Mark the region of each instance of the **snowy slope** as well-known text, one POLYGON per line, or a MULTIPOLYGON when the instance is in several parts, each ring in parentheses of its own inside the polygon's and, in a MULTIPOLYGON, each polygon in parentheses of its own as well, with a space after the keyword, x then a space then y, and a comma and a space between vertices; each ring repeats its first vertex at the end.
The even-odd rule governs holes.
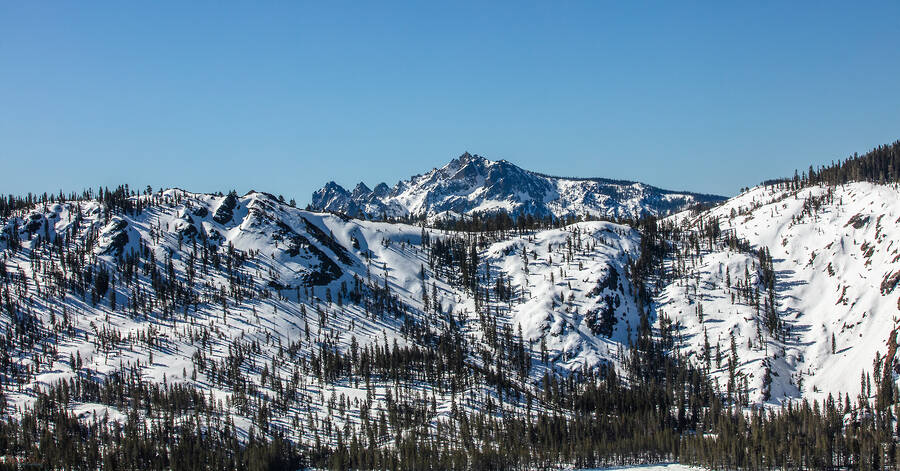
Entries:
POLYGON ((547 176, 527 171, 504 160, 492 161, 480 156, 466 153, 442 167, 397 183, 392 189, 382 182, 372 191, 362 182, 351 192, 332 181, 313 194, 311 207, 318 210, 336 211, 355 216, 362 215, 373 217, 402 217, 407 216, 433 218, 500 212, 546 216, 590 215, 603 218, 635 217, 645 214, 659 215, 682 209, 697 203, 721 202, 721 197, 663 190, 641 183, 603 179, 571 179, 547 176))
MULTIPOLYGON (((325 351, 414 346, 427 350, 435 346, 424 339, 454 331, 473 370, 497 369, 496 343, 522 343, 527 369, 506 374, 537 394, 545 371, 574 372, 616 363, 640 321, 626 267, 639 256, 641 234, 629 227, 605 222, 583 222, 556 229, 486 235, 447 232, 416 226, 357 220, 295 209, 264 193, 222 196, 168 190, 154 196, 131 197, 146 206, 139 214, 112 213, 97 201, 66 202, 31 207, 2 222, 3 302, 19 306, 0 317, 0 330, 35 340, 0 353, 13 366, 3 384, 10 411, 32 404, 35 390, 72 377, 109 378, 134 369, 150 382, 192 384, 215 398, 242 434, 259 427, 259 413, 247 395, 277 398, 290 391, 300 403, 267 418, 267 426, 308 441, 327 426, 326 441, 345 423, 360 424, 361 404, 374 414, 387 410, 389 395, 432 400, 431 425, 446 419, 455 408, 480 409, 499 400, 507 410, 525 410, 523 397, 500 396, 486 384, 467 384, 465 392, 378 379, 369 386, 345 380, 321 380, 310 366, 325 351), (430 257, 437 241, 477 243, 477 291, 450 282, 456 275, 430 257), (110 276, 108 291, 96 296, 91 289, 105 268, 110 276), (150 294, 171 279, 176 288, 162 299, 150 294), (235 370, 254 387, 248 391, 229 378, 235 370), (55 280, 69 279, 69 289, 60 289, 55 280), (135 259, 134 271, 121 271, 135 259), (82 280, 85 290, 71 289, 82 280)), ((860 373, 871 368, 898 316, 900 189, 861 183, 828 189, 816 186, 795 192, 774 187, 757 187, 706 212, 682 212, 663 221, 695 234, 716 219, 723 234, 748 240, 749 247, 729 246, 725 238, 672 241, 682 249, 667 261, 667 270, 680 276, 661 285, 654 304, 657 321, 669 317, 679 326, 677 344, 681 352, 699 364, 705 363, 705 337, 710 345, 710 374, 726 389, 732 332, 739 360, 735 370, 746 380, 751 402, 789 398, 859 391, 860 373), (780 334, 770 332, 748 293, 767 291, 758 249, 765 247, 772 253, 780 334), (765 370, 771 371, 771 386, 764 386, 765 370)), ((69 404, 85 420, 103 417, 122 418, 127 411, 89 401, 69 404)))
POLYGON ((544 231, 527 238, 517 238, 494 244, 487 250, 486 258, 499 269, 522 294, 517 304, 513 304, 510 315, 512 321, 522 328, 524 337, 537 344, 543 340, 553 359, 571 370, 590 367, 615 358, 621 346, 628 343, 628 326, 636 327, 639 316, 625 272, 628 257, 636 257, 641 235, 632 229, 608 223, 588 222, 574 225, 565 229, 544 231))
MULTIPOLYGON (((235 368, 254 385, 256 393, 272 398, 294 390, 306 405, 271 417, 269 426, 293 436, 297 424, 329 418, 336 425, 361 420, 354 407, 336 409, 333 404, 372 402, 374 410, 384 410, 386 394, 398 387, 393 381, 371 385, 323 382, 311 374, 298 374, 298 365, 309 364, 325 345, 344 352, 369 346, 411 345, 410 326, 438 333, 459 328, 472 367, 491 368, 485 359, 490 343, 506 333, 525 340, 529 366, 524 385, 535 388, 546 370, 577 371, 613 361, 638 320, 624 266, 636 253, 641 236, 629 227, 603 222, 583 222, 561 229, 515 234, 479 245, 479 275, 489 295, 479 300, 430 266, 423 240, 448 240, 457 235, 406 225, 344 219, 335 215, 298 210, 265 193, 222 196, 168 190, 152 196, 131 197, 147 206, 140 214, 113 214, 97 201, 67 202, 35 207, 4 221, 0 250, 7 296, 26 308, 0 319, 0 329, 18 329, 20 324, 35 326, 38 343, 11 353, 17 374, 3 385, 11 408, 22 408, 33 402, 35 389, 77 376, 104 379, 135 368, 149 382, 191 384, 221 400, 243 434, 253 427, 256 410, 231 385, 225 372, 235 368), (72 276, 75 269, 80 280, 94 280, 105 269, 110 275, 108 290, 95 296, 88 281, 81 294, 56 288, 53 280, 72 276), (364 302, 351 300, 359 286, 363 301, 380 297, 374 287, 389 287, 388 312, 378 315, 364 302), (150 296, 160 283, 175 281, 176 291, 166 293, 179 304, 150 296), (59 255, 59 246, 82 258, 80 263, 59 255), (138 260, 133 273, 121 271, 127 260, 138 260)), ((454 398, 448 390, 420 389, 435 401, 433 422, 446 415, 452 406, 477 407, 496 394, 483 385, 473 385, 468 393, 454 398)), ((82 418, 123 417, 124 411, 96 403, 71 403, 82 418)), ((506 397, 506 407, 525 407, 506 397)), ((301 439, 312 439, 307 426, 301 439)))
MULTIPOLYGON (((705 331, 713 350, 719 342, 727 358, 731 331, 736 334, 740 369, 748 378, 753 400, 763 399, 763 373, 767 364, 773 373, 770 402, 801 395, 821 399, 829 393, 859 394, 862 373, 871 371, 876 355, 886 355, 888 337, 900 317, 900 288, 900 190, 897 186, 854 183, 836 187, 810 187, 795 191, 773 186, 756 187, 704 213, 683 212, 668 219, 685 229, 699 231, 701 223, 716 219, 724 235, 732 231, 739 238, 748 240, 754 250, 765 247, 770 251, 775 272, 776 310, 786 335, 782 338, 768 334, 763 317, 747 299, 741 299, 740 285, 748 274, 750 287, 765 292, 757 253, 730 249, 720 242, 711 248, 703 241, 700 256, 683 261, 691 273, 668 285, 657 298, 657 308, 683 325, 684 351, 701 363, 705 331), (696 309, 702 305, 702 323, 696 309)), ((724 386, 725 368, 716 368, 713 361, 713 374, 724 386)))

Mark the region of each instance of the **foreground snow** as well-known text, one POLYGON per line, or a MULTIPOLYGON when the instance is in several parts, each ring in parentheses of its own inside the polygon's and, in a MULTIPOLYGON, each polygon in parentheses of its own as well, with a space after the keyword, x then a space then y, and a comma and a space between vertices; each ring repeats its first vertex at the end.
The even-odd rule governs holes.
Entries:
POLYGON ((702 471, 705 469, 673 463, 669 463, 665 464, 638 465, 602 468, 594 468, 579 470, 577 471, 603 471, 624 470, 647 471, 702 471))

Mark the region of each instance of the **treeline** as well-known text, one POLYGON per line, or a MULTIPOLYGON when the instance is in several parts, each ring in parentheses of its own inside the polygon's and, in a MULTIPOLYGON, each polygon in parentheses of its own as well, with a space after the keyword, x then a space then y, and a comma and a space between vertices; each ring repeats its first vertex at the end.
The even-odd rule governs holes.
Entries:
POLYGON ((521 235, 532 231, 561 228, 584 221, 607 220, 622 223, 625 219, 603 219, 590 215, 581 215, 571 214, 560 217, 551 214, 543 215, 537 215, 529 213, 518 213, 511 215, 504 211, 498 212, 476 213, 459 218, 448 218, 435 221, 431 226, 436 229, 457 232, 499 232, 498 237, 503 238, 513 235, 521 235))
POLYGON ((891 144, 882 145, 862 155, 856 153, 844 160, 833 161, 828 165, 824 165, 817 168, 811 165, 808 170, 801 172, 795 170, 794 177, 764 181, 763 185, 787 185, 795 189, 806 186, 823 184, 828 185, 838 185, 852 182, 863 181, 875 183, 890 183, 900 181, 900 139, 891 144))
POLYGON ((37 194, 29 193, 24 196, 19 196, 10 194, 0 199, 0 217, 5 218, 11 216, 14 211, 31 209, 38 205, 51 205, 56 203, 97 201, 103 203, 108 210, 114 212, 126 212, 130 214, 139 213, 144 203, 141 198, 135 198, 140 195, 149 197, 153 195, 151 187, 147 187, 143 192, 130 188, 128 184, 122 184, 111 190, 107 187, 98 187, 97 191, 86 189, 79 193, 73 192, 65 193, 61 190, 57 193, 45 193, 37 194))

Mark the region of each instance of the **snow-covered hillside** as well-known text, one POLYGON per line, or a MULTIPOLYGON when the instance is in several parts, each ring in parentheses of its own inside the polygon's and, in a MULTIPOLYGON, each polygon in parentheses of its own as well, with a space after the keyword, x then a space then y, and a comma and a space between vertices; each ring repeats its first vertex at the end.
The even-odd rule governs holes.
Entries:
MULTIPOLYGON (((472 379, 459 389, 413 386, 384 378, 370 385, 328 377, 330 352, 351 356, 406 348, 438 350, 443 339, 452 339, 473 372, 518 368, 522 389, 535 389, 546 371, 581 371, 616 361, 638 316, 625 266, 639 248, 640 235, 629 227, 603 222, 583 222, 562 228, 494 235, 445 233, 416 226, 356 220, 295 209, 266 193, 219 196, 171 190, 129 198, 133 209, 124 211, 93 201, 51 203, 20 212, 6 221, 2 236, 3 304, 8 310, 0 325, 8 334, 1 362, 11 372, 2 383, 11 411, 31 406, 36 391, 73 378, 111 380, 133 374, 154 384, 187 384, 207 393, 242 435, 251 430, 282 430, 289 437, 333 440, 343 423, 358 425, 385 410, 401 396, 406 400, 431 400, 429 423, 435 424, 455 407, 483 409, 485 402, 497 401, 507 408, 525 407, 523 398, 500 397, 483 382, 472 379), (455 249, 461 248, 476 283, 470 290, 462 280, 455 249), (281 405, 282 410, 260 409, 261 397, 281 405)), ((99 399, 71 401, 70 408, 86 420, 103 417, 122 418, 128 413, 99 399)))
POLYGON ((513 290, 521 293, 518 303, 512 303, 510 320, 522 329, 524 337, 536 344, 543 340, 553 359, 571 370, 594 366, 619 355, 619 348, 628 343, 629 325, 633 330, 639 317, 625 269, 628 259, 637 255, 640 235, 633 229, 608 223, 589 222, 576 224, 563 229, 543 231, 529 237, 518 237, 491 245, 485 252, 486 261, 498 268, 513 290))
POLYGON ((829 394, 848 393, 855 397, 860 392, 861 374, 871 372, 877 355, 886 355, 888 337, 900 318, 900 189, 895 185, 853 183, 840 186, 812 186, 796 191, 780 186, 758 186, 706 212, 683 212, 668 219, 696 236, 697 256, 685 249, 680 257, 668 261, 671 270, 680 267, 682 275, 666 287, 657 298, 657 308, 683 326, 681 337, 685 351, 702 364, 704 360, 704 341, 708 338, 713 375, 725 387, 732 332, 736 339, 738 370, 747 377, 753 401, 764 400, 768 388, 770 401, 799 396, 821 399, 829 394), (759 249, 768 249, 774 271, 774 303, 779 327, 770 333, 766 319, 767 287, 759 249), (722 235, 713 244, 704 235, 711 231, 715 220, 722 235), (750 249, 724 243, 731 236, 749 241, 750 249), (772 373, 770 386, 766 389, 764 379, 767 366, 772 373), (715 358, 718 345, 725 360, 717 367, 715 358))
POLYGON ((699 203, 719 202, 725 199, 717 196, 664 190, 640 183, 597 178, 591 179, 575 179, 546 176, 525 170, 504 160, 492 161, 480 156, 466 153, 442 167, 397 183, 392 189, 384 183, 378 184, 373 191, 361 181, 351 193, 332 181, 312 195, 311 208, 319 210, 335 211, 354 216, 365 215, 376 218, 389 217, 425 217, 431 219, 485 213, 529 214, 539 216, 589 215, 606 218, 637 217, 645 214, 662 215, 699 203))
MULTIPOLYGON (((72 397, 63 403, 85 422, 133 419, 136 410, 109 395, 142 384, 199 392, 222 419, 212 426, 249 437, 249 433, 280 434, 302 442, 339 444, 344 430, 357 430, 375 444, 399 440, 387 430, 440 429, 462 410, 521 416, 557 407, 540 399, 553 390, 547 372, 576 378, 609 365, 621 371, 641 320, 633 277, 647 238, 632 227, 597 221, 527 230, 510 228, 478 233, 445 231, 419 226, 361 220, 297 209, 266 193, 211 195, 169 190, 149 195, 53 202, 18 210, 3 222, 0 240, 2 275, 0 333, 1 401, 10 415, 35 406, 39 391, 72 397)), ((859 391, 860 378, 887 349, 885 341, 897 322, 900 293, 900 190, 895 186, 856 183, 835 187, 807 187, 797 191, 775 186, 758 187, 707 211, 677 213, 656 226, 672 248, 651 289, 656 324, 674 321, 677 350, 708 371, 723 391, 749 403, 859 391)))

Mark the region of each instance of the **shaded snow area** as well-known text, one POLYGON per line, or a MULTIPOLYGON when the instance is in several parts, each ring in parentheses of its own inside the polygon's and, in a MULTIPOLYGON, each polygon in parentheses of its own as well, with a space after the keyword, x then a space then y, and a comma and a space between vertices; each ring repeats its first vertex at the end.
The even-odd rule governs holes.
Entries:
MULTIPOLYGON (((33 343, 6 352, 15 373, 3 383, 10 411, 32 405, 38 389, 78 377, 96 381, 137 376, 151 383, 192 385, 205 394, 203 400, 216 404, 244 437, 250 429, 281 430, 290 438, 331 440, 347 424, 359 425, 365 408, 374 422, 397 397, 430 405, 426 424, 434 427, 456 408, 525 411, 524 397, 497 397, 497 390, 482 384, 470 384, 462 391, 431 387, 425 381, 398 381, 378 377, 370 384, 340 378, 322 379, 324 351, 348 353, 409 347, 434 350, 434 343, 419 342, 414 332, 453 333, 465 345, 466 363, 475 369, 495 366, 486 345, 503 341, 521 346, 523 358, 517 381, 537 393, 546 371, 576 372, 616 362, 638 317, 626 271, 628 260, 636 257, 641 235, 629 227, 605 222, 582 222, 560 229, 514 233, 477 243, 478 294, 454 281, 459 274, 435 262, 429 255, 439 243, 470 236, 407 225, 362 221, 296 209, 265 193, 223 196, 169 190, 150 196, 132 197, 132 203, 143 207, 139 213, 112 212, 96 201, 65 202, 22 210, 4 224, 2 261, 8 276, 8 297, 18 303, 17 323, 6 314, 0 320, 0 329, 11 331, 27 326, 33 343), (256 397, 267 397, 273 406, 292 404, 284 410, 259 410, 256 397), (71 279, 70 289, 60 288, 54 280, 71 279)), ((130 410, 117 410, 111 398, 97 397, 97 401, 70 401, 70 408, 82 421, 122 420, 130 410)))
MULTIPOLYGON (((731 336, 736 337, 737 370, 746 381, 751 402, 768 401, 772 403, 798 396, 821 399, 832 393, 859 394, 862 372, 871 372, 877 355, 885 356, 888 337, 900 317, 900 205, 900 191, 897 186, 855 183, 834 187, 809 187, 797 191, 772 186, 756 187, 706 212, 687 211, 670 217, 667 221, 698 235, 699 256, 674 257, 667 262, 670 270, 679 267, 684 274, 665 287, 657 298, 656 308, 681 326, 680 340, 684 352, 701 365, 706 362, 705 339, 710 343, 711 373, 724 389, 728 375, 727 361, 715 362, 719 349, 726 360, 731 354, 731 336), (774 273, 774 307, 778 328, 770 330, 767 324, 766 304, 769 296, 759 249, 768 249, 774 273), (722 235, 712 244, 703 236, 716 220, 722 235), (749 243, 749 247, 731 246, 724 241, 731 236, 749 243), (766 370, 772 383, 766 386, 766 370)), ((682 240, 682 248, 690 243, 682 240)))

